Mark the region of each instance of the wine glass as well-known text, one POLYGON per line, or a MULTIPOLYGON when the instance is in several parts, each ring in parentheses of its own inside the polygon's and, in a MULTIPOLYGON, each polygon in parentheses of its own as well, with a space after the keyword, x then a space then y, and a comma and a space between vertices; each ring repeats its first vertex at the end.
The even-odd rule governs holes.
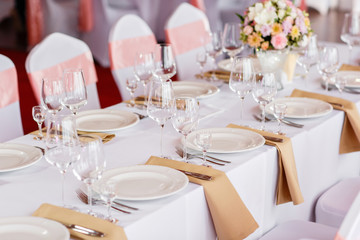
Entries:
POLYGON ((197 128, 199 119, 199 109, 198 102, 196 98, 190 97, 181 97, 175 99, 176 104, 176 108, 173 117, 171 118, 172 124, 176 131, 180 132, 184 136, 183 155, 183 161, 187 163, 187 136, 193 131, 197 128))
POLYGON ((216 61, 216 57, 221 53, 222 49, 222 32, 220 31, 215 31, 210 33, 210 37, 211 41, 205 46, 208 57, 209 56, 211 64, 212 74, 209 80, 213 82, 216 82, 221 81, 222 83, 222 80, 217 78, 214 70, 217 69, 216 61))
POLYGON ((196 60, 200 67, 200 74, 203 78, 204 72, 204 67, 207 61, 207 54, 205 50, 206 49, 201 49, 196 55, 196 60))
POLYGON ((55 116, 55 114, 63 109, 63 105, 61 103, 64 93, 64 88, 63 81, 61 77, 56 76, 54 77, 47 77, 42 79, 41 92, 41 100, 42 104, 52 116, 55 116))
POLYGON ((286 113, 287 107, 287 105, 283 103, 276 103, 275 101, 274 105, 274 109, 273 113, 278 122, 278 129, 277 134, 281 135, 285 135, 286 134, 282 132, 281 127, 282 120, 283 120, 286 113))
POLYGON ((325 90, 328 91, 328 86, 330 81, 338 70, 340 66, 339 57, 339 53, 337 47, 331 46, 324 46, 319 53, 318 65, 318 69, 323 78, 325 82, 325 90))
POLYGON ((158 79, 160 78, 156 78, 151 81, 149 91, 147 110, 149 117, 154 120, 160 125, 161 129, 161 137, 160 141, 161 157, 163 157, 163 148, 162 144, 163 136, 163 129, 166 122, 169 119, 173 116, 175 108, 175 100, 172 82, 170 79, 166 80, 158 79))
POLYGON ((303 80, 307 80, 307 77, 311 67, 317 63, 319 54, 318 51, 317 41, 317 37, 316 35, 312 35, 309 40, 309 42, 305 48, 300 51, 299 52, 299 56, 297 60, 297 62, 300 66, 304 68, 305 74, 301 76, 303 80))
POLYGON ((155 70, 154 75, 161 79, 163 81, 164 81, 171 78, 172 77, 176 74, 176 65, 175 60, 173 54, 171 45, 166 43, 161 43, 163 44, 157 44, 155 48, 154 55, 155 53, 155 70))
POLYGON ((150 81, 155 70, 154 55, 153 51, 149 53, 137 53, 135 57, 134 72, 142 84, 144 89, 144 95, 146 99, 147 93, 147 88, 149 81, 150 81))
POLYGON ((138 79, 135 77, 130 77, 126 78, 126 89, 129 91, 131 99, 130 100, 130 107, 134 107, 135 105, 135 103, 134 94, 138 86, 137 83, 138 85, 138 79))
POLYGON ((233 62, 235 55, 236 55, 242 51, 244 47, 242 41, 240 40, 241 24, 239 23, 232 22, 230 23, 226 23, 224 29, 222 40, 222 43, 223 51, 229 55, 231 62, 233 62))
POLYGON ((65 69, 63 78, 64 84, 64 94, 62 99, 61 100, 62 104, 66 107, 75 115, 77 115, 76 114, 80 108, 87 104, 87 93, 85 81, 84 76, 82 69, 65 69))
POLYGON ((32 114, 33 118, 37 123, 39 131, 37 137, 36 135, 36 140, 42 140, 44 136, 43 137, 42 129, 42 125, 45 120, 46 116, 46 111, 43 106, 34 106, 32 109, 32 114))
POLYGON ((252 91, 253 98, 254 98, 256 102, 260 104, 260 107, 262 111, 261 118, 262 119, 261 124, 260 130, 264 130, 265 128, 265 106, 272 101, 277 93, 277 84, 274 73, 264 73, 261 80, 259 80, 255 81, 254 87, 252 91))
POLYGON ((71 165, 75 162, 79 160, 81 151, 76 130, 76 125, 75 118, 71 115, 56 115, 56 123, 57 129, 61 129, 61 133, 59 130, 57 137, 58 141, 56 146, 49 149, 45 152, 45 159, 52 165, 56 166, 60 172, 62 177, 61 184, 62 186, 61 191, 62 201, 62 205, 67 208, 74 208, 65 204, 64 187, 65 175, 71 165))
POLYGON ((89 207, 88 214, 94 216, 98 216, 92 209, 92 184, 96 181, 101 178, 103 172, 106 166, 106 161, 105 161, 103 145, 101 138, 96 135, 87 134, 89 135, 83 135, 79 138, 81 147, 81 152, 80 159, 73 164, 73 172, 77 179, 78 179, 86 184, 89 203, 89 207))
POLYGON ((347 79, 346 77, 338 76, 335 79, 335 85, 339 91, 340 93, 340 95, 343 91, 347 83, 347 79))
POLYGON ((360 46, 360 15, 357 13, 346 13, 344 17, 344 21, 342 26, 341 35, 341 40, 347 44, 349 49, 349 57, 348 59, 350 65, 352 61, 352 50, 353 46, 360 46))
POLYGON ((206 158, 207 150, 211 147, 212 143, 212 135, 210 131, 203 130, 199 130, 201 131, 196 132, 196 136, 195 143, 202 151, 203 155, 202 164, 204 166, 209 166, 207 163, 206 158))
POLYGON ((242 121, 243 115, 243 104, 245 96, 251 92, 254 86, 256 79, 252 59, 247 57, 235 57, 234 61, 232 65, 232 68, 229 80, 229 88, 239 96, 241 103, 240 116, 242 121))

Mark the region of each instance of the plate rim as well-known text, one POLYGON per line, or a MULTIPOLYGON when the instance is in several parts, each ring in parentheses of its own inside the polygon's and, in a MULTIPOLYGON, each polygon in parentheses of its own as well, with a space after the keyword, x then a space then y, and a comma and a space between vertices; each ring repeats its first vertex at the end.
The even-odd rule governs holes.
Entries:
MULTIPOLYGON (((359 75, 360 78, 360 71, 338 71, 335 75, 336 78, 338 76, 336 75, 343 74, 354 74, 359 75)), ((358 86, 353 85, 347 86, 345 86, 345 88, 352 89, 360 89, 360 82, 358 86)), ((335 86, 335 83, 331 82, 331 84, 330 82, 331 86, 335 86)))
MULTIPOLYGON (((101 183, 102 181, 106 181, 110 178, 118 175, 122 173, 124 173, 137 172, 133 170, 133 169, 144 172, 143 168, 150 169, 155 169, 162 170, 162 172, 170 172, 174 173, 170 176, 173 176, 173 174, 177 174, 177 175, 181 181, 183 181, 181 186, 180 186, 176 189, 175 190, 165 194, 159 194, 155 196, 147 197, 132 197, 116 196, 116 199, 124 200, 137 201, 142 201, 153 200, 167 197, 175 194, 183 190, 188 185, 189 181, 188 177, 183 173, 173 168, 165 166, 157 165, 150 165, 140 164, 142 165, 137 165, 120 167, 107 170, 107 171, 103 172, 102 177, 99 181, 93 184, 93 189, 96 193, 97 191, 97 185, 101 183), (107 177, 106 174, 111 174, 107 177), (116 171, 120 171, 117 173, 116 175, 116 171), (133 171, 128 171, 131 170, 133 171)), ((154 172, 158 172, 160 171, 156 171, 154 172)))
POLYGON ((3 149, 8 150, 11 148, 15 150, 18 150, 26 152, 25 150, 21 149, 20 148, 20 147, 32 149, 33 152, 34 150, 34 156, 31 157, 32 160, 31 160, 24 164, 17 167, 14 167, 5 169, 1 169, 1 166, 0 169, 0 173, 8 172, 13 171, 20 170, 33 165, 41 160, 43 155, 40 149, 37 148, 31 145, 16 143, 0 143, 0 151, 3 149), (19 148, 17 148, 13 147, 16 146, 19 148))
MULTIPOLYGON (((245 132, 249 134, 254 134, 252 135, 259 137, 261 140, 261 144, 260 142, 257 146, 250 148, 248 148, 240 150, 236 150, 226 151, 227 150, 221 151, 217 151, 211 150, 211 148, 206 152, 211 153, 240 153, 250 151, 259 148, 265 144, 265 139, 262 135, 258 133, 247 129, 233 128, 229 128, 225 127, 221 128, 222 127, 218 127, 216 128, 209 128, 199 129, 194 131, 187 136, 188 140, 187 141, 187 147, 190 149, 198 151, 202 151, 200 149, 195 146, 195 145, 192 146, 190 145, 189 136, 196 134, 197 131, 210 130, 210 131, 221 130, 229 131, 233 132, 237 132, 242 133, 240 132, 245 132), (193 146, 194 146, 196 147, 194 148, 193 146)), ((184 144, 184 138, 182 138, 182 144, 184 144)))
MULTIPOLYGON (((66 227, 64 225, 57 221, 50 219, 42 217, 36 216, 15 216, 13 217, 1 217, 0 220, 0 224, 2 223, 6 223, 13 224, 11 223, 18 224, 27 224, 32 226, 45 227, 43 223, 52 225, 52 227, 57 228, 59 236, 59 237, 64 236, 63 240, 68 240, 70 237, 70 233, 66 227)), ((51 233, 52 232, 48 229, 47 228, 47 232, 51 233)), ((49 237, 53 237, 55 236, 51 236, 49 237)), ((19 230, 16 231, 19 232, 19 230)), ((61 238, 57 239, 60 240, 60 239, 61 238)))
POLYGON ((185 81, 184 81, 175 81, 177 82, 173 82, 173 87, 175 92, 175 86, 177 85, 184 84, 195 85, 204 86, 209 86, 210 89, 212 89, 213 87, 214 91, 212 93, 208 94, 203 94, 195 97, 195 98, 200 99, 207 98, 212 96, 218 93, 221 90, 218 87, 210 83, 204 82, 185 81))
POLYGON ((285 114, 285 118, 300 119, 305 119, 316 118, 325 116, 329 114, 333 111, 333 106, 325 101, 318 99, 306 97, 280 97, 282 98, 278 98, 273 101, 265 106, 265 112, 272 115, 273 113, 270 109, 269 111, 270 106, 274 104, 274 102, 287 99, 287 100, 292 99, 292 101, 294 101, 300 99, 306 99, 306 101, 311 101, 321 103, 327 105, 329 108, 329 110, 324 112, 310 115, 303 116, 297 115, 290 115, 285 114))
POLYGON ((110 132, 122 130, 136 125, 140 120, 138 116, 134 113, 130 111, 115 109, 95 109, 93 110, 88 110, 79 112, 76 117, 76 122, 79 117, 85 117, 81 115, 83 115, 87 116, 88 115, 92 115, 103 112, 104 113, 108 113, 120 116, 117 114, 113 114, 116 113, 126 113, 135 117, 137 119, 132 123, 123 127, 118 128, 106 129, 91 129, 81 128, 77 127, 77 130, 81 131, 92 132, 110 132))

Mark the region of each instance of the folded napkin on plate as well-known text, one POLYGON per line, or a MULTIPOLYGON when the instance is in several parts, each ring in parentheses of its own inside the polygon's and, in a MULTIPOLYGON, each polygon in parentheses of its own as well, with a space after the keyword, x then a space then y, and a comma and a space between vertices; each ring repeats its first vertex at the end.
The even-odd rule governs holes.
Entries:
POLYGON ((211 78, 214 72, 215 77, 222 80, 226 83, 230 82, 229 81, 230 73, 229 71, 219 70, 213 70, 215 71, 210 71, 204 72, 203 76, 199 75, 201 74, 196 74, 195 77, 198 78, 203 78, 203 77, 207 78, 211 78))
POLYGON ((339 152, 340 154, 344 153, 348 153, 356 151, 360 151, 360 116, 356 104, 350 101, 344 99, 326 95, 315 93, 303 91, 296 89, 295 88, 290 97, 305 97, 317 99, 325 101, 325 102, 342 104, 342 106, 333 105, 333 108, 344 111, 345 113, 345 117, 342 130, 340 142, 339 152))
MULTIPOLYGON (((108 240, 118 239, 119 240, 126 240, 127 238, 123 229, 123 228, 115 224, 102 219, 68 209, 48 204, 42 204, 33 214, 33 216, 43 217, 59 222, 63 224, 74 224, 85 227, 102 232, 106 235, 101 239, 108 240)), ((69 229, 71 235, 78 238, 88 240, 100 239, 100 238, 98 237, 93 237, 80 233, 74 231, 69 229)))
POLYGON ((348 65, 349 64, 344 64, 340 67, 339 71, 360 71, 360 66, 348 65))
POLYGON ((152 156, 145 164, 165 166, 172 168, 209 175, 214 178, 210 181, 206 181, 191 177, 188 178, 192 182, 203 186, 208 206, 210 210, 217 234, 219 240, 236 240, 245 238, 258 228, 258 225, 251 214, 242 201, 240 197, 224 172, 212 168, 176 161, 152 156))
MULTIPOLYGON (((78 135, 90 134, 99 136, 102 140, 103 143, 109 142, 111 140, 115 137, 115 134, 112 134, 100 132, 89 132, 81 131, 77 131, 78 133, 78 135)), ((38 135, 38 130, 34 131, 29 134, 35 135, 38 135)), ((46 128, 43 128, 42 131, 44 136, 46 136, 46 128)))
POLYGON ((254 129, 246 127, 233 124, 229 124, 227 127, 235 128, 239 128, 253 131, 258 133, 263 136, 267 136, 279 138, 283 139, 283 142, 274 142, 266 140, 265 144, 273 146, 277 148, 278 153, 279 173, 277 185, 277 198, 276 203, 280 204, 292 201, 295 206, 304 202, 304 201, 299 184, 298 179, 296 165, 295 163, 291 139, 287 137, 264 131, 254 129))

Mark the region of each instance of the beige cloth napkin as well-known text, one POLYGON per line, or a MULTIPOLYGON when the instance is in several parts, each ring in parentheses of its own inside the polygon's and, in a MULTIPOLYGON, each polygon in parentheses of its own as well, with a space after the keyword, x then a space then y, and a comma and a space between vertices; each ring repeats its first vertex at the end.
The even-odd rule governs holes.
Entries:
MULTIPOLYGON (((116 135, 114 134, 105 133, 101 132, 93 132, 77 131, 78 135, 81 135, 90 134, 99 136, 102 140, 103 144, 104 143, 108 142, 114 138, 115 138, 116 135)), ((39 131, 37 130, 32 132, 29 134, 36 135, 37 135, 39 131)), ((46 135, 46 128, 43 128, 42 131, 45 138, 46 135)))
POLYGON ((277 196, 276 203, 279 204, 286 203, 292 201, 295 206, 304 202, 304 201, 299 184, 298 179, 296 165, 295 163, 291 139, 287 137, 264 131, 254 129, 246 127, 233 124, 229 124, 227 127, 235 128, 239 128, 253 131, 258 133, 263 136, 267 136, 279 138, 283 139, 283 142, 274 142, 266 140, 266 145, 276 146, 278 153, 278 157, 279 173, 277 185, 277 196))
POLYGON ((298 54, 294 53, 289 53, 285 60, 283 67, 283 71, 284 71, 287 77, 287 80, 291 83, 294 75, 296 65, 297 57, 298 59, 298 54))
MULTIPOLYGON (((123 228, 115 224, 102 219, 68 209, 48 204, 43 204, 33 213, 33 217, 34 216, 42 217, 54 220, 63 224, 74 224, 96 230, 104 233, 105 235, 101 239, 106 240, 126 240, 127 238, 123 229, 123 228)), ((100 239, 100 237, 94 237, 82 234, 69 229, 71 235, 80 239, 91 240, 100 239)))
POLYGON ((349 64, 344 64, 340 67, 339 71, 360 71, 360 66, 348 65, 349 64))
POLYGON ((333 108, 344 111, 345 113, 345 117, 342 130, 340 142, 339 152, 340 154, 344 153, 348 153, 358 151, 360 151, 360 116, 356 104, 350 101, 343 99, 331 96, 324 95, 310 92, 302 91, 295 88, 290 97, 305 97, 317 99, 325 101, 325 102, 342 104, 342 106, 333 105, 333 108))
POLYGON ((189 177, 189 180, 194 183, 199 184, 203 186, 208 206, 210 210, 217 234, 219 240, 237 240, 244 239, 258 228, 258 225, 249 211, 246 207, 235 189, 224 172, 212 168, 166 159, 152 156, 147 162, 146 164, 155 165, 166 166, 171 168, 200 173, 212 176, 214 178, 209 181, 201 180, 193 177, 189 177))

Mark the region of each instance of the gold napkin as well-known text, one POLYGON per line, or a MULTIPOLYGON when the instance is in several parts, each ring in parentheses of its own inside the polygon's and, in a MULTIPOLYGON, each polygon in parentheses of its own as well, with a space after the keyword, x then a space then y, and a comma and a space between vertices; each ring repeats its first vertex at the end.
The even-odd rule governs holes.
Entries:
POLYGON ((360 71, 360 66, 348 65, 349 64, 344 64, 340 67, 339 71, 360 71))
POLYGON ((303 91, 296 89, 295 88, 290 97, 305 97, 317 99, 325 101, 325 102, 342 104, 342 106, 333 105, 333 108, 344 111, 345 113, 345 117, 342 130, 340 142, 339 152, 340 154, 344 153, 348 153, 358 151, 360 151, 360 116, 356 104, 350 101, 340 98, 314 93, 303 91))
MULTIPOLYGON (((68 209, 48 204, 42 204, 33 214, 33 216, 43 217, 49 219, 54 220, 63 224, 74 224, 96 230, 104 233, 105 235, 101 239, 106 240, 115 240, 113 239, 122 240, 126 240, 127 238, 123 229, 123 228, 115 224, 102 219, 68 209)), ((69 229, 71 235, 78 238, 88 240, 93 240, 101 238, 98 237, 94 237, 79 233, 69 229)))
MULTIPOLYGON (((103 143, 109 142, 111 140, 117 135, 113 134, 112 134, 100 132, 93 132, 77 131, 78 135, 81 135, 90 134, 99 136, 102 140, 103 143)), ((46 128, 44 128, 43 127, 42 132, 45 138, 46 135, 46 128)), ((35 135, 38 135, 38 130, 34 131, 29 134, 35 135)))
POLYGON ((292 201, 295 206, 304 202, 298 180, 297 172, 292 146, 291 139, 287 137, 264 131, 254 129, 233 124, 229 124, 227 127, 235 128, 239 128, 253 131, 258 133, 263 136, 267 136, 279 138, 283 139, 283 142, 274 142, 266 140, 265 144, 277 147, 278 157, 279 173, 277 185, 277 198, 276 203, 280 204, 292 201))
POLYGON ((213 70, 215 71, 210 71, 204 72, 203 76, 199 75, 201 74, 196 74, 195 77, 198 78, 211 78, 213 73, 214 73, 217 78, 222 80, 226 83, 230 82, 229 81, 230 76, 230 72, 229 71, 217 70, 213 70))
POLYGON ((164 166, 209 175, 214 178, 210 181, 206 181, 191 177, 188 178, 192 182, 203 186, 208 206, 210 210, 217 234, 219 240, 237 240, 245 238, 258 228, 258 225, 251 214, 242 201, 240 197, 224 172, 208 167, 201 166, 152 156, 147 162, 146 164, 164 166))
POLYGON ((297 57, 298 59, 298 54, 294 53, 289 53, 285 60, 283 67, 283 70, 287 76, 287 80, 291 83, 294 75, 296 65, 297 57))

